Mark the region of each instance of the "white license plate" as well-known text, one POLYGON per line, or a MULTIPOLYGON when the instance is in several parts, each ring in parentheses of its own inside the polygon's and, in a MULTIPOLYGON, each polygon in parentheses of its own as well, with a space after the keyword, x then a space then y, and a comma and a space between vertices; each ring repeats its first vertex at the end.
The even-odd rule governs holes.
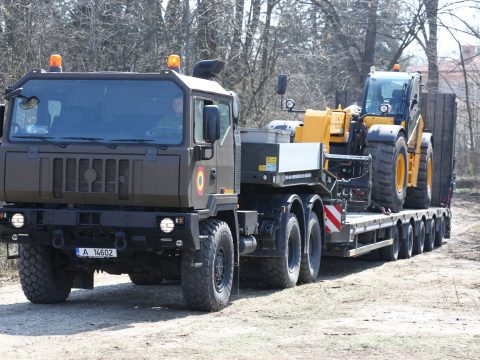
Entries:
POLYGON ((117 256, 117 250, 115 249, 103 248, 76 248, 76 256, 78 257, 89 258, 116 258, 117 256))

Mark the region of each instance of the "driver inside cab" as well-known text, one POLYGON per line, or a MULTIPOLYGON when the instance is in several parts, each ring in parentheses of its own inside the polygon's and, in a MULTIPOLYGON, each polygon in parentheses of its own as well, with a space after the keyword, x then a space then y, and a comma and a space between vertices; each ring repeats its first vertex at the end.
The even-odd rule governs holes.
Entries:
POLYGON ((154 127, 146 132, 146 135, 152 137, 161 137, 166 136, 170 137, 175 136, 181 136, 182 129, 183 125, 183 96, 178 96, 172 99, 171 105, 171 109, 162 116, 154 127))

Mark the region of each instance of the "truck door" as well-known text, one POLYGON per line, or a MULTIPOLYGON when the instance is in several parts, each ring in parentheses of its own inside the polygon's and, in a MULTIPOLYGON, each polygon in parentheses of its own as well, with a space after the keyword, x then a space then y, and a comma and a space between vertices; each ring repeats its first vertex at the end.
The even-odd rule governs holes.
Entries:
POLYGON ((220 114, 220 140, 216 143, 216 147, 215 151, 217 156, 216 164, 217 188, 217 193, 233 193, 234 189, 234 138, 232 120, 232 109, 229 101, 223 100, 215 101, 215 105, 218 105, 220 114))

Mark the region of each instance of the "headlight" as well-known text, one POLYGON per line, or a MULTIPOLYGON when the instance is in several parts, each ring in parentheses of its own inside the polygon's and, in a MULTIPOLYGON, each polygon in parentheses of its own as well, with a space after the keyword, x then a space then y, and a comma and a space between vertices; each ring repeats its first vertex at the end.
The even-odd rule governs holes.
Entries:
POLYGON ((170 218, 165 218, 161 220, 160 225, 160 229, 165 233, 171 233, 174 229, 175 225, 173 220, 170 218))
POLYGON ((25 221, 24 219, 24 215, 20 213, 15 213, 11 218, 11 222, 12 226, 16 228, 20 228, 24 226, 25 221))
POLYGON ((382 104, 379 109, 381 113, 386 113, 391 111, 391 105, 389 104, 382 104))

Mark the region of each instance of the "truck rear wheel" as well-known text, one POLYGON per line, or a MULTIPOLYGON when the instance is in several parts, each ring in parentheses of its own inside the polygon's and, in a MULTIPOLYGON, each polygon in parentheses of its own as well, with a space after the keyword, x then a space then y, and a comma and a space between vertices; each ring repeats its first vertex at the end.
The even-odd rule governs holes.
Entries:
POLYGON ((262 259, 260 266, 261 277, 263 282, 269 287, 283 289, 293 287, 295 286, 299 278, 301 258, 301 236, 300 229, 297 218, 294 214, 290 214, 286 229, 285 237, 286 243, 283 256, 262 259))
POLYGON ((130 279, 133 284, 137 285, 160 285, 163 279, 163 275, 160 269, 150 269, 148 270, 142 270, 144 271, 136 270, 128 273, 130 279))
POLYGON ((433 250, 435 245, 435 219, 432 218, 427 224, 426 226, 426 230, 425 243, 424 250, 428 252, 433 250))
POLYGON ((400 242, 400 255, 399 253, 400 258, 404 259, 408 259, 412 257, 413 250, 414 236, 414 232, 412 224, 409 224, 407 230, 407 234, 403 235, 400 242))
POLYGON ((426 147, 422 147, 419 168, 417 183, 417 187, 408 187, 407 189, 405 205, 407 207, 419 209, 426 209, 430 207, 432 191, 433 175, 433 148, 431 143, 426 147))
POLYGON ((214 219, 209 219, 202 222, 200 228, 201 234, 208 237, 201 242, 201 266, 196 267, 195 260, 195 252, 191 251, 186 251, 182 254, 181 275, 182 290, 185 302, 190 309, 204 311, 217 311, 222 309, 228 304, 230 297, 233 279, 234 267, 234 252, 233 239, 229 226, 225 222, 214 219))
POLYGON ((443 239, 445 231, 444 227, 445 225, 445 223, 443 217, 439 217, 436 219, 437 227, 438 225, 438 230, 435 231, 435 244, 434 242, 435 247, 441 247, 443 244, 443 239))
POLYGON ((393 226, 390 231, 390 236, 393 240, 393 244, 386 247, 380 249, 380 256, 381 260, 386 261, 396 261, 398 258, 400 246, 400 236, 399 231, 397 226, 393 226))
POLYGON ((413 250, 413 254, 422 254, 424 250, 425 242, 425 225, 424 221, 420 221, 419 226, 419 232, 418 236, 415 236, 413 250))
POLYGON ((321 260, 322 234, 320 224, 317 215, 312 212, 310 216, 308 227, 309 240, 308 247, 308 253, 301 256, 301 263, 298 283, 310 283, 315 282, 318 276, 321 260))
POLYGON ((22 289, 28 300, 34 303, 48 304, 64 302, 69 295, 73 284, 73 273, 66 270, 68 259, 66 255, 50 246, 45 245, 27 244, 20 244, 19 249, 20 260, 19 263, 19 272, 22 289))
POLYGON ((405 200, 408 177, 408 157, 405 137, 401 134, 394 143, 372 142, 366 145, 366 154, 372 155, 372 201, 378 205, 389 209, 394 212, 401 211, 405 200))

